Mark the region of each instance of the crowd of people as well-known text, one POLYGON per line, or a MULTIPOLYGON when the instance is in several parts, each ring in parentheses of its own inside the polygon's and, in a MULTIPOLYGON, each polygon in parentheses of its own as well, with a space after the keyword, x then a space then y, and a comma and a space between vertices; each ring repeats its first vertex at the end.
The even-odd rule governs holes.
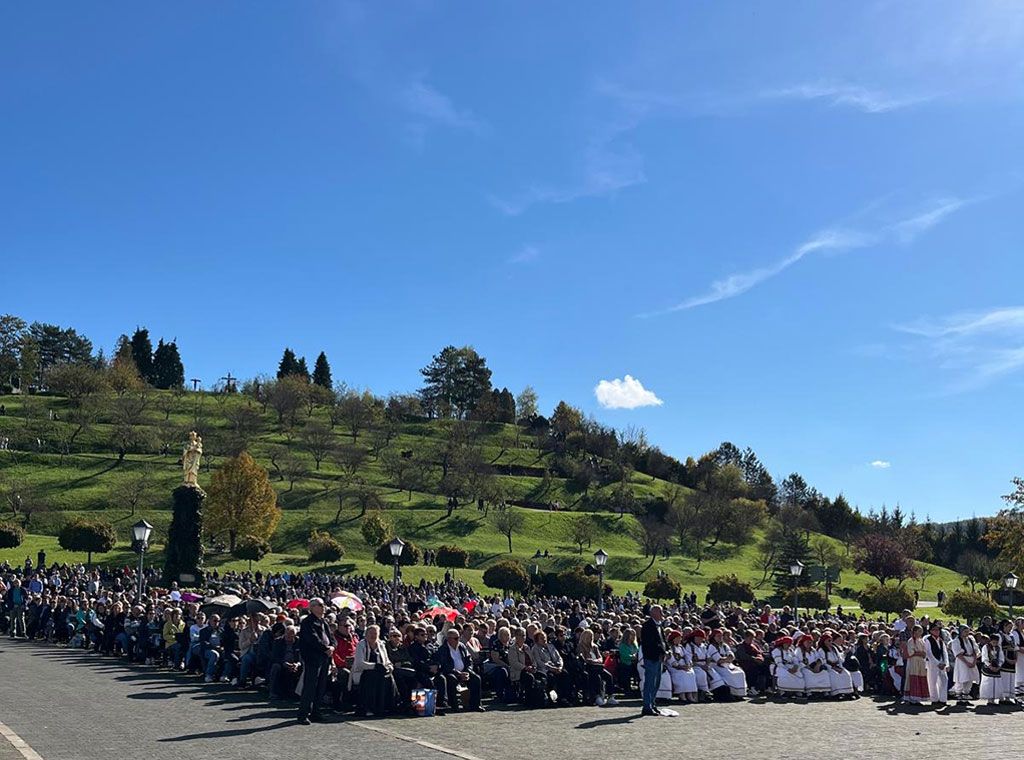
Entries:
POLYGON ((996 622, 986 617, 975 629, 903 614, 893 622, 835 611, 806 616, 764 605, 698 604, 694 593, 662 607, 631 593, 597 602, 563 597, 481 595, 459 580, 396 586, 376 576, 338 577, 316 572, 208 574, 200 589, 163 588, 154 569, 144 573, 141 597, 134 568, 88 569, 81 565, 47 565, 43 556, 20 566, 0 565, 0 630, 13 638, 33 640, 195 675, 225 688, 264 690, 271 701, 297 699, 300 723, 321 720, 327 710, 366 715, 416 714, 429 692, 438 713, 485 710, 487 705, 520 705, 527 709, 581 705, 614 706, 622 696, 642 695, 644 715, 670 716, 663 704, 734 701, 755 698, 856 700, 865 694, 944 707, 949 699, 1017 704, 1024 696, 1024 618, 996 622), (226 593, 242 601, 224 602, 226 593))

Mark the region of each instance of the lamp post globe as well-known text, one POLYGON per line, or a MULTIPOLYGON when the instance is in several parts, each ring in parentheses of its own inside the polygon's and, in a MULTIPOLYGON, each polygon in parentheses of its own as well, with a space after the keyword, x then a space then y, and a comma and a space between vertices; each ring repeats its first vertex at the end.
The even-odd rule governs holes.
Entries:
POLYGON ((604 607, 603 593, 604 589, 604 569, 609 556, 603 549, 599 549, 594 555, 595 563, 598 569, 599 575, 598 602, 598 613, 603 615, 604 607))

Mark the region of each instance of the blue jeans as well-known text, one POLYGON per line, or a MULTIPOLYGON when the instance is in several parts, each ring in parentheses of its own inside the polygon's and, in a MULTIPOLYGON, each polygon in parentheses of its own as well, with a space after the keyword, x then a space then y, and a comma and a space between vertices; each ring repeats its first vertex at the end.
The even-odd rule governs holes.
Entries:
POLYGON ((239 682, 244 685, 247 681, 251 672, 256 668, 256 658, 255 649, 253 648, 240 659, 240 669, 239 682))
POLYGON ((656 697, 659 689, 662 671, 662 664, 661 660, 653 660, 643 659, 644 674, 643 697, 643 706, 645 710, 652 710, 656 709, 656 697))
POLYGON ((211 649, 206 654, 206 662, 205 673, 206 677, 211 678, 213 677, 220 659, 220 653, 216 650, 211 649))

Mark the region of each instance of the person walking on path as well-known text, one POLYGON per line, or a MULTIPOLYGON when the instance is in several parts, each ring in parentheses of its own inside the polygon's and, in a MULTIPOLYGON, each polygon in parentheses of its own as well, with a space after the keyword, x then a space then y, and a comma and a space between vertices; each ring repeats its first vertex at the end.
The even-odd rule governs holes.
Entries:
POLYGON ((650 609, 650 616, 643 624, 641 630, 641 651, 643 659, 644 676, 642 716, 663 716, 656 706, 656 697, 660 683, 663 664, 666 654, 666 647, 662 628, 663 610, 660 605, 653 605, 650 609))
POLYGON ((334 650, 331 637, 324 619, 324 601, 318 597, 309 601, 309 614, 301 622, 299 632, 299 649, 302 661, 302 686, 298 716, 298 723, 308 726, 311 721, 322 721, 321 708, 326 688, 328 672, 334 650))

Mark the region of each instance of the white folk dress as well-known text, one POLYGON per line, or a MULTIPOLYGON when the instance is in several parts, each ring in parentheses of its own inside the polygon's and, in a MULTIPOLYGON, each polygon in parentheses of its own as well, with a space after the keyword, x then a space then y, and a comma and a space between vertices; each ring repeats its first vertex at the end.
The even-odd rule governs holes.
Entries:
POLYGON ((783 693, 794 694, 803 694, 805 690, 805 682, 802 672, 802 659, 795 647, 789 646, 785 648, 777 647, 772 650, 773 669, 778 690, 783 693), (790 671, 795 669, 795 673, 790 671))
POLYGON ((952 639, 950 647, 954 657, 953 687, 952 692, 955 696, 965 698, 970 695, 973 683, 980 683, 980 673, 978 665, 979 648, 973 636, 962 637, 958 636, 952 639))
POLYGON ((711 665, 709 658, 709 648, 707 644, 691 643, 690 648, 698 690, 704 692, 710 692, 723 685, 723 681, 711 665))
POLYGON ((725 643, 710 645, 708 650, 713 669, 717 672, 722 681, 729 686, 730 692, 734 697, 744 697, 747 693, 747 686, 745 672, 733 662, 725 662, 727 658, 735 656, 732 648, 725 643))
POLYGON ((802 672, 805 684, 805 691, 809 694, 829 694, 831 690, 831 680, 825 666, 824 658, 820 650, 816 649, 805 652, 801 649, 797 651, 801 655, 802 672), (814 669, 817 662, 821 669, 816 673, 814 669))
POLYGON ((843 657, 839 650, 833 647, 827 649, 819 649, 819 654, 825 659, 830 685, 830 696, 840 696, 853 694, 853 682, 850 672, 843 666, 843 657))
POLYGON ((689 647, 677 644, 670 649, 667 660, 667 669, 670 677, 673 695, 692 694, 697 693, 697 677, 693 667, 692 654, 689 647))
POLYGON ((1002 682, 1000 669, 1003 663, 1002 650, 996 645, 986 644, 981 650, 981 682, 979 694, 980 699, 993 700, 1002 699, 1002 682))

